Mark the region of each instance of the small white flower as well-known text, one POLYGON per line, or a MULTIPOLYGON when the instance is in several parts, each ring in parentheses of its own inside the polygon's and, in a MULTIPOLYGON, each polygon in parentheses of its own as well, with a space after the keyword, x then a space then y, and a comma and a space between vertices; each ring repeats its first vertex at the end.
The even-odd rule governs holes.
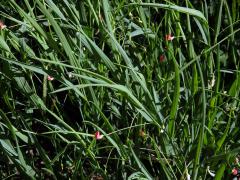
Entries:
POLYGON ((138 21, 139 23, 143 23, 143 22, 139 17, 138 21))
POLYGON ((208 89, 212 89, 214 87, 215 83, 215 78, 214 73, 212 78, 208 83, 208 89))
POLYGON ((129 16, 132 17, 133 17, 133 15, 130 11, 129 16))
POLYGON ((160 133, 163 133, 165 129, 165 126, 163 125, 160 131, 160 133))
POLYGON ((69 71, 68 76, 69 78, 73 78, 73 74, 70 72, 69 71))

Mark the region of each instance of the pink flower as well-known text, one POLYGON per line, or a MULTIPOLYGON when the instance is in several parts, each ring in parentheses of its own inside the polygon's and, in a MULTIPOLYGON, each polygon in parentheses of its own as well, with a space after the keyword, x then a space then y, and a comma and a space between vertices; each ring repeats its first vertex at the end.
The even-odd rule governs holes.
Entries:
POLYGON ((95 137, 95 139, 99 140, 103 138, 103 134, 102 136, 98 130, 94 135, 95 137))
POLYGON ((1 30, 7 27, 1 20, 0 23, 0 30, 1 30))
POLYGON ((236 168, 235 168, 233 170, 232 168, 232 173, 235 177, 238 173, 238 169, 236 168))
POLYGON ((165 40, 167 41, 171 41, 176 37, 172 36, 170 35, 172 34, 168 34, 165 36, 165 40))
POLYGON ((51 81, 55 79, 53 77, 48 75, 47 77, 48 81, 51 81))
POLYGON ((159 59, 161 63, 162 62, 165 60, 165 56, 163 55, 164 54, 160 55, 159 59))

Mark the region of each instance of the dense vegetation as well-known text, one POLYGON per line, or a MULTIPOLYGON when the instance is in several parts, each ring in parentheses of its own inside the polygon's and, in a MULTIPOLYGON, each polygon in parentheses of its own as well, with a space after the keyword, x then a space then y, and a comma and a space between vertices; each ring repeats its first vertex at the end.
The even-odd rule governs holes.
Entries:
POLYGON ((240 48, 240 0, 195 1, 115 0, 84 0, 0 0, 0 154, 0 179, 118 179, 213 179, 232 179, 231 170, 240 166, 236 160, 240 150, 239 109, 240 74, 239 70, 240 48))

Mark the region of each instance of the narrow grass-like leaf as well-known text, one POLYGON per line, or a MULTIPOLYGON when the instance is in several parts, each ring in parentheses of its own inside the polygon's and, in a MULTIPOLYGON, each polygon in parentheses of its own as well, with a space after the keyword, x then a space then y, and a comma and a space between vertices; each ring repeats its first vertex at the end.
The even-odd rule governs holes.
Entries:
POLYGON ((207 21, 203 14, 199 11, 195 9, 188 8, 175 5, 160 4, 156 3, 132 3, 127 6, 134 6, 132 5, 137 6, 135 5, 140 6, 152 7, 165 9, 169 10, 173 10, 184 13, 195 16, 199 18, 205 23, 207 24, 207 21))
POLYGON ((10 49, 3 37, 4 36, 0 36, 0 48, 3 50, 10 52, 10 49))
POLYGON ((69 58, 72 65, 74 65, 78 67, 80 66, 79 63, 77 63, 76 59, 73 53, 73 51, 68 42, 66 37, 62 31, 60 27, 49 11, 45 8, 43 4, 38 0, 36 0, 36 1, 39 6, 40 10, 44 13, 46 17, 49 21, 53 27, 60 40, 65 51, 65 52, 69 58))
POLYGON ((66 20, 65 16, 63 14, 60 10, 52 0, 46 0, 46 1, 51 9, 58 15, 61 19, 66 20))
POLYGON ((109 68, 113 71, 117 70, 116 69, 116 66, 114 64, 106 55, 91 39, 83 32, 82 33, 87 40, 90 45, 92 46, 95 51, 102 59, 109 68))
POLYGON ((132 147, 129 147, 134 158, 139 168, 146 177, 146 178, 150 180, 153 179, 149 172, 148 172, 146 168, 143 164, 139 159, 133 150, 132 147))
POLYGON ((180 95, 180 79, 179 66, 175 58, 173 56, 173 60, 175 75, 175 81, 174 85, 175 87, 174 91, 174 95, 171 108, 170 115, 169 120, 170 118, 169 125, 168 123, 169 128, 168 128, 170 136, 174 136, 175 122, 174 123, 177 114, 178 108, 179 99, 180 95))

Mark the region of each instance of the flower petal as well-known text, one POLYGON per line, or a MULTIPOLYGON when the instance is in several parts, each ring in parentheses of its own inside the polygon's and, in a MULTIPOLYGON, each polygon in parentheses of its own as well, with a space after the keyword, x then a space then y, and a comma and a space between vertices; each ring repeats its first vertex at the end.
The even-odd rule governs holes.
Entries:
POLYGON ((49 80, 47 81, 51 81, 55 79, 53 77, 48 75, 47 79, 49 80))

